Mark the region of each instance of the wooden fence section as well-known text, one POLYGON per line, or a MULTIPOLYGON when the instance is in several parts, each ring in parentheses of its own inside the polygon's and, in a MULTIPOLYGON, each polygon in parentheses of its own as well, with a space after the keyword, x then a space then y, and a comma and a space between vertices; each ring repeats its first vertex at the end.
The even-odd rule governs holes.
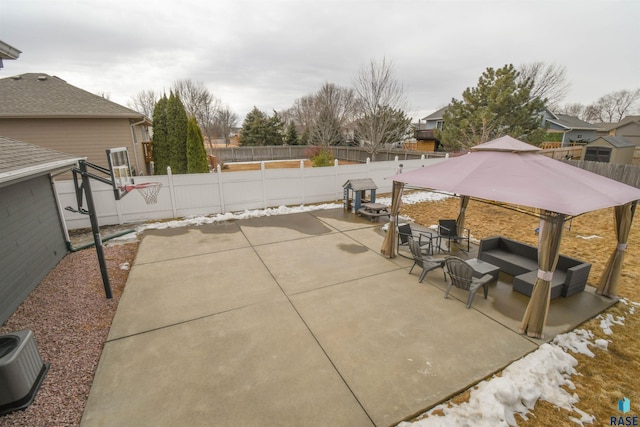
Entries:
POLYGON ((542 149, 539 153, 546 156, 556 159, 580 159, 582 155, 583 146, 566 146, 568 147, 552 148, 542 149))
POLYGON ((564 162, 600 175, 626 184, 640 189, 640 166, 589 161, 577 160, 564 160, 564 162))
MULTIPOLYGON (((309 157, 309 150, 315 148, 312 146, 257 146, 249 147, 207 148, 207 153, 216 157, 217 163, 241 162, 251 162, 275 160, 305 159, 309 157)), ((333 146, 329 148, 336 159, 359 163, 366 163, 368 159, 375 161, 392 161, 397 157, 401 160, 415 160, 420 159, 424 156, 426 158, 440 158, 445 157, 445 152, 426 152, 398 149, 389 149, 381 150, 372 157, 363 147, 351 147, 333 146)))

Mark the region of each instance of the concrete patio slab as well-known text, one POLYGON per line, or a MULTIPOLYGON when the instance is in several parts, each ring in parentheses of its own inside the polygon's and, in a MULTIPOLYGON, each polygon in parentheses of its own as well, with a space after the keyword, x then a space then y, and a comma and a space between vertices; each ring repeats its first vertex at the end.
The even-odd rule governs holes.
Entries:
MULTIPOLYGON (((253 304, 264 302, 282 296, 282 292, 262 262, 251 248, 242 248, 153 263, 134 265, 130 273, 129 279, 110 330, 109 339, 115 339, 134 334, 156 329, 253 304)), ((144 253, 154 241, 144 238, 139 249, 144 253)))
POLYGON ((237 224, 232 222, 203 225, 196 227, 184 227, 153 230, 148 230, 144 232, 145 250, 137 252, 136 264, 167 260, 246 247, 250 246, 247 240, 242 234, 237 224))
POLYGON ((86 426, 263 426, 267 425, 308 426, 369 426, 373 424, 289 303, 281 300, 268 302, 190 321, 175 326, 109 342, 105 347, 82 422, 86 426))
POLYGON ((365 246, 341 233, 336 233, 312 238, 294 240, 255 247, 256 251, 276 280, 286 293, 290 295, 352 280, 361 277, 366 277, 399 268, 397 265, 385 259, 365 246))
POLYGON ((280 242, 335 232, 335 229, 320 221, 308 213, 296 213, 298 214, 281 215, 270 217, 264 217, 238 221, 237 223, 250 243, 255 246, 271 243, 280 242))
POLYGON ((536 348, 535 344, 503 327, 497 327, 494 321, 475 310, 467 310, 464 304, 442 305, 442 293, 434 286, 418 283, 415 276, 409 275, 403 269, 356 280, 352 282, 291 296, 292 302, 334 364, 377 425, 391 425, 408 416, 424 410, 426 402, 437 402, 484 378, 536 348))
POLYGON ((528 298, 513 291, 504 277, 490 288, 488 300, 477 294, 471 309, 465 309, 466 293, 455 289, 445 301, 446 284, 440 269, 428 273, 423 283, 418 283, 419 269, 408 275, 412 261, 406 258, 386 259, 379 252, 383 237, 379 224, 336 210, 253 219, 186 229, 149 231, 142 240, 101 357, 82 422, 85 426, 255 425, 390 426, 427 409, 530 352, 557 333, 566 332, 612 303, 590 291, 552 301, 545 340, 534 340, 516 332, 528 298))

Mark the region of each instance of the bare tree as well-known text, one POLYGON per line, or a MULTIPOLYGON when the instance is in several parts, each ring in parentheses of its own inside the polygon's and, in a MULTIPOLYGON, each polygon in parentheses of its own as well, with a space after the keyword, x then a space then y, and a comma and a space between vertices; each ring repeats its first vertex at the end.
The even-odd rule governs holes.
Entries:
POLYGON ((235 127, 237 123, 237 115, 231 111, 228 105, 218 109, 215 120, 216 127, 220 132, 222 134, 225 141, 225 146, 229 147, 230 141, 230 135, 232 131, 233 127, 235 127))
POLYGON ((355 116, 355 98, 353 89, 343 88, 335 84, 326 82, 314 96, 314 109, 316 113, 315 121, 312 132, 312 137, 317 144, 327 146, 336 144, 342 140, 344 126, 355 116))
POLYGON ((570 103, 564 105, 557 108, 554 112, 580 118, 580 119, 585 120, 585 116, 586 106, 580 103, 570 103))
POLYGON ((212 94, 202 82, 197 82, 190 79, 184 79, 176 81, 173 85, 172 90, 181 100, 189 117, 195 117, 202 131, 210 139, 212 138, 216 115, 221 106, 221 101, 212 94))
POLYGON ((128 107, 145 115, 146 117, 151 118, 157 101, 158 101, 159 97, 153 90, 142 90, 128 102, 128 107))
POLYGON ((594 103, 589 106, 591 116, 597 121, 611 123, 618 122, 623 119, 626 115, 634 113, 640 106, 640 89, 634 90, 623 90, 610 93, 603 96, 594 103))
POLYGON ((383 147, 385 143, 396 142, 401 137, 398 133, 399 124, 407 123, 405 131, 407 133, 410 121, 404 113, 407 103, 405 91, 401 83, 395 78, 392 64, 384 58, 379 62, 372 60, 367 66, 363 66, 357 75, 354 84, 358 111, 357 128, 358 136, 363 142, 369 153, 373 156, 383 147))
POLYGON ((546 106, 552 110, 559 108, 559 103, 566 97, 571 85, 566 76, 566 67, 554 64, 546 64, 543 62, 534 62, 521 65, 518 70, 519 74, 518 80, 521 81, 528 79, 532 81, 533 85, 530 96, 532 98, 546 99, 546 106))

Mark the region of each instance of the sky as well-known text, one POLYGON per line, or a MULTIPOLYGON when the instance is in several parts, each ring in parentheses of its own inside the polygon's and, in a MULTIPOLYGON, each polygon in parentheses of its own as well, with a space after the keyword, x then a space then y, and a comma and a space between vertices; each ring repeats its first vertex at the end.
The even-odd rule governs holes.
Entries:
MULTIPOLYGON (((625 317, 602 314, 596 317, 603 333, 612 339, 596 338, 593 331, 580 328, 556 336, 551 342, 542 344, 539 348, 506 367, 500 374, 482 381, 472 388, 468 401, 460 404, 445 402, 432 408, 420 416, 419 421, 399 423, 398 427, 448 427, 452 426, 505 427, 516 425, 516 413, 525 419, 533 416, 531 411, 540 399, 580 416, 569 416, 566 424, 580 426, 593 425, 596 419, 581 403, 572 380, 575 375, 582 375, 578 361, 572 354, 582 354, 592 357, 597 357, 593 350, 606 351, 618 328, 625 327, 625 317)), ((204 216, 196 216, 179 220, 142 224, 132 233, 112 239, 117 242, 136 240, 143 230, 174 228, 207 224, 226 221, 303 212, 314 210, 341 208, 340 204, 329 204, 272 208, 204 216)), ((415 192, 401 196, 404 205, 443 199, 446 195, 430 192, 415 192)), ((636 311, 640 304, 623 298, 619 301, 626 307, 625 316, 637 315, 636 311)), ((611 407, 611 415, 616 417, 624 415, 615 407, 611 407)), ((391 198, 378 198, 380 203, 391 204, 391 198)), ((119 267, 128 271, 130 265, 126 262, 119 267)))
POLYGON ((0 78, 29 72, 55 75, 73 85, 94 93, 105 94, 113 101, 126 106, 141 90, 167 91, 176 80, 185 79, 201 82, 239 117, 239 124, 254 106, 268 114, 291 107, 296 99, 315 92, 326 82, 352 88, 358 72, 372 61, 379 62, 384 58, 392 63, 395 78, 403 85, 407 98, 407 112, 415 121, 460 97, 465 88, 477 85, 478 78, 487 67, 498 68, 510 63, 516 66, 539 61, 565 67, 572 86, 564 102, 588 104, 613 91, 640 88, 640 57, 637 53, 640 36, 640 2, 636 0, 466 0, 218 0, 207 2, 196 0, 138 0, 0 0, 0 40, 22 51, 17 61, 5 60, 0 78))

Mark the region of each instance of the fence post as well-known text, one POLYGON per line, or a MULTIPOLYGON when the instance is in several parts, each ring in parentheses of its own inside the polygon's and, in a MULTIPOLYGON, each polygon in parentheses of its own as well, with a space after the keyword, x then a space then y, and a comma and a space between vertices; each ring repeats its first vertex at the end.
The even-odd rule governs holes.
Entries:
POLYGON ((170 166, 167 166, 167 171, 169 186, 171 205, 172 208, 173 218, 177 218, 177 213, 175 197, 175 191, 172 173, 171 168, 170 166))
POLYGON ((216 171, 217 171, 218 184, 219 192, 219 196, 221 208, 221 212, 222 214, 226 213, 224 199, 224 192, 222 180, 222 171, 221 166, 218 162, 216 171))
POLYGON ((306 190, 305 188, 304 165, 304 160, 301 160, 300 163, 301 182, 302 188, 302 199, 301 204, 303 204, 304 206, 305 200, 305 194, 306 190))
POLYGON ((265 170, 265 163, 263 160, 260 164, 261 170, 261 176, 263 195, 263 208, 266 209, 267 207, 266 183, 265 170))

